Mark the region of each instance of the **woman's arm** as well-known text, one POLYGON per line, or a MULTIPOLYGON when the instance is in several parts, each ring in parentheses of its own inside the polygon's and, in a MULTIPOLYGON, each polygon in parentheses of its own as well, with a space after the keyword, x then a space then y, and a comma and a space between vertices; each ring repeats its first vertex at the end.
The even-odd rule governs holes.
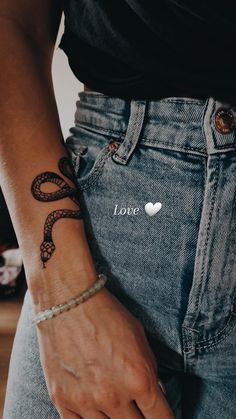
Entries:
POLYGON ((49 171, 63 178, 70 187, 75 188, 73 182, 62 174, 58 166, 61 157, 67 157, 67 152, 64 145, 54 97, 51 75, 51 63, 55 40, 61 15, 60 1, 40 1, 22 0, 17 2, 9 0, 0 5, 0 61, 1 65, 0 88, 0 182, 11 216, 23 257, 28 285, 36 308, 45 307, 75 295, 94 282, 96 275, 85 237, 83 220, 79 218, 79 204, 67 197, 52 202, 36 200, 39 186, 45 193, 61 189, 54 183, 43 183, 40 187, 36 179, 35 186, 31 189, 32 182, 37 176, 49 171), (53 228, 53 243, 57 247, 45 265, 46 269, 42 269, 43 265, 40 248, 46 228, 44 225, 49 214, 64 209, 75 218, 63 217, 61 212, 54 213, 51 218, 61 218, 54 228, 52 221, 47 223, 48 227, 47 231, 53 228))
MULTIPOLYGON (((58 165, 67 154, 63 141, 54 97, 51 76, 51 61, 61 10, 58 0, 2 0, 0 7, 0 146, 0 182, 22 252, 28 285, 34 308, 38 310, 66 301, 95 282, 96 274, 86 238, 83 222, 77 200, 61 196, 55 202, 36 199, 44 192, 48 193, 59 189, 60 185, 44 184, 40 187, 41 180, 61 176, 70 188, 74 188, 73 179, 64 178, 58 165), (56 248, 50 257, 44 248, 40 256, 40 247, 45 232, 47 241, 51 241, 50 230, 55 216, 61 218, 53 232, 53 238, 56 248), (62 217, 62 210, 73 214, 73 218, 62 217), (44 225, 49 215, 49 227, 44 225)), ((169 419, 173 417, 165 399, 157 383, 155 358, 149 346, 142 326, 107 289, 103 289, 77 307, 37 325, 37 332, 41 361, 50 397, 63 419, 71 419, 80 417, 97 419, 105 418, 142 419, 141 410, 146 419, 162 418, 169 419)), ((53 249, 54 244, 50 243, 49 250, 53 249)))

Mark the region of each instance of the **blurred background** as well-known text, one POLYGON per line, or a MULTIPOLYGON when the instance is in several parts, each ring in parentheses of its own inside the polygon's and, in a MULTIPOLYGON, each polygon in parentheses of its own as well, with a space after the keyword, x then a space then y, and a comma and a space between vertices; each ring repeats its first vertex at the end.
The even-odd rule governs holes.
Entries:
MULTIPOLYGON (((0 418, 2 418, 3 405, 5 397, 6 384, 11 350, 17 323, 19 316, 25 292, 27 288, 20 251, 5 201, 0 188, 0 418)), ((69 135, 69 127, 73 126, 76 100, 78 99, 78 92, 83 90, 83 86, 73 75, 69 67, 66 56, 63 51, 58 48, 59 42, 64 29, 64 19, 62 19, 54 55, 52 70, 53 80, 55 93, 61 124, 63 134, 65 138, 69 135)))

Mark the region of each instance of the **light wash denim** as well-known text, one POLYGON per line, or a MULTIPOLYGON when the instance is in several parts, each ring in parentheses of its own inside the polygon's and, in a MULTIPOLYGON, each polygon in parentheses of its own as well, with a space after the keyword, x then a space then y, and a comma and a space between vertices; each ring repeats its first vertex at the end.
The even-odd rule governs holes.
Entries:
MULTIPOLYGON (((65 143, 75 170, 87 235, 97 272, 107 274, 108 280, 105 286, 142 322, 152 349, 156 356, 159 368, 159 375, 166 387, 167 397, 177 419, 236 419, 236 192, 236 128, 227 133, 218 131, 215 124, 215 117, 220 108, 227 108, 236 118, 236 107, 218 101, 212 97, 201 99, 184 97, 169 97, 158 100, 126 100, 96 92, 80 92, 75 117, 75 125, 65 143), (161 202, 161 209, 154 215, 148 215, 145 211, 145 204, 161 202), (135 208, 136 215, 122 214, 129 208, 135 208)), ((47 419, 60 418, 49 398, 40 361, 35 327, 27 320, 31 309, 30 295, 27 291, 17 329, 10 365, 4 419, 47 419)))

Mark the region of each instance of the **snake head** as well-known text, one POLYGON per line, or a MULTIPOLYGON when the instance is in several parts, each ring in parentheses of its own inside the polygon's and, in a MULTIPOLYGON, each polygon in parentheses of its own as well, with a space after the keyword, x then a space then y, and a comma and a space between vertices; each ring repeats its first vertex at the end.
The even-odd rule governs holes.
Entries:
POLYGON ((50 259, 55 249, 55 245, 54 245, 53 241, 43 241, 41 244, 40 248, 41 252, 41 259, 43 262, 43 266, 45 269, 46 265, 45 267, 46 262, 50 259))

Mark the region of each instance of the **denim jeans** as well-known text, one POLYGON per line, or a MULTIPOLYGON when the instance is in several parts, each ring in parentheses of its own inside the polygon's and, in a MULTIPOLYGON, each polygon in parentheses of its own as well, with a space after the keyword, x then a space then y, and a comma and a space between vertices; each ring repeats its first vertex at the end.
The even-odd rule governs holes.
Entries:
MULTIPOLYGON (((212 97, 202 99, 183 97, 169 97, 158 100, 128 100, 87 91, 80 92, 75 115, 75 125, 65 143, 75 171, 77 185, 79 189, 87 237, 97 272, 108 275, 107 287, 145 327, 146 335, 157 360, 160 377, 165 385, 168 400, 177 419, 236 419, 236 194, 236 130, 234 126, 236 107, 218 101, 212 97)), ((44 419, 59 418, 57 411, 49 399, 39 356, 35 327, 30 324, 28 317, 31 307, 30 295, 27 291, 17 329, 11 359, 4 415, 4 419, 44 419)))

